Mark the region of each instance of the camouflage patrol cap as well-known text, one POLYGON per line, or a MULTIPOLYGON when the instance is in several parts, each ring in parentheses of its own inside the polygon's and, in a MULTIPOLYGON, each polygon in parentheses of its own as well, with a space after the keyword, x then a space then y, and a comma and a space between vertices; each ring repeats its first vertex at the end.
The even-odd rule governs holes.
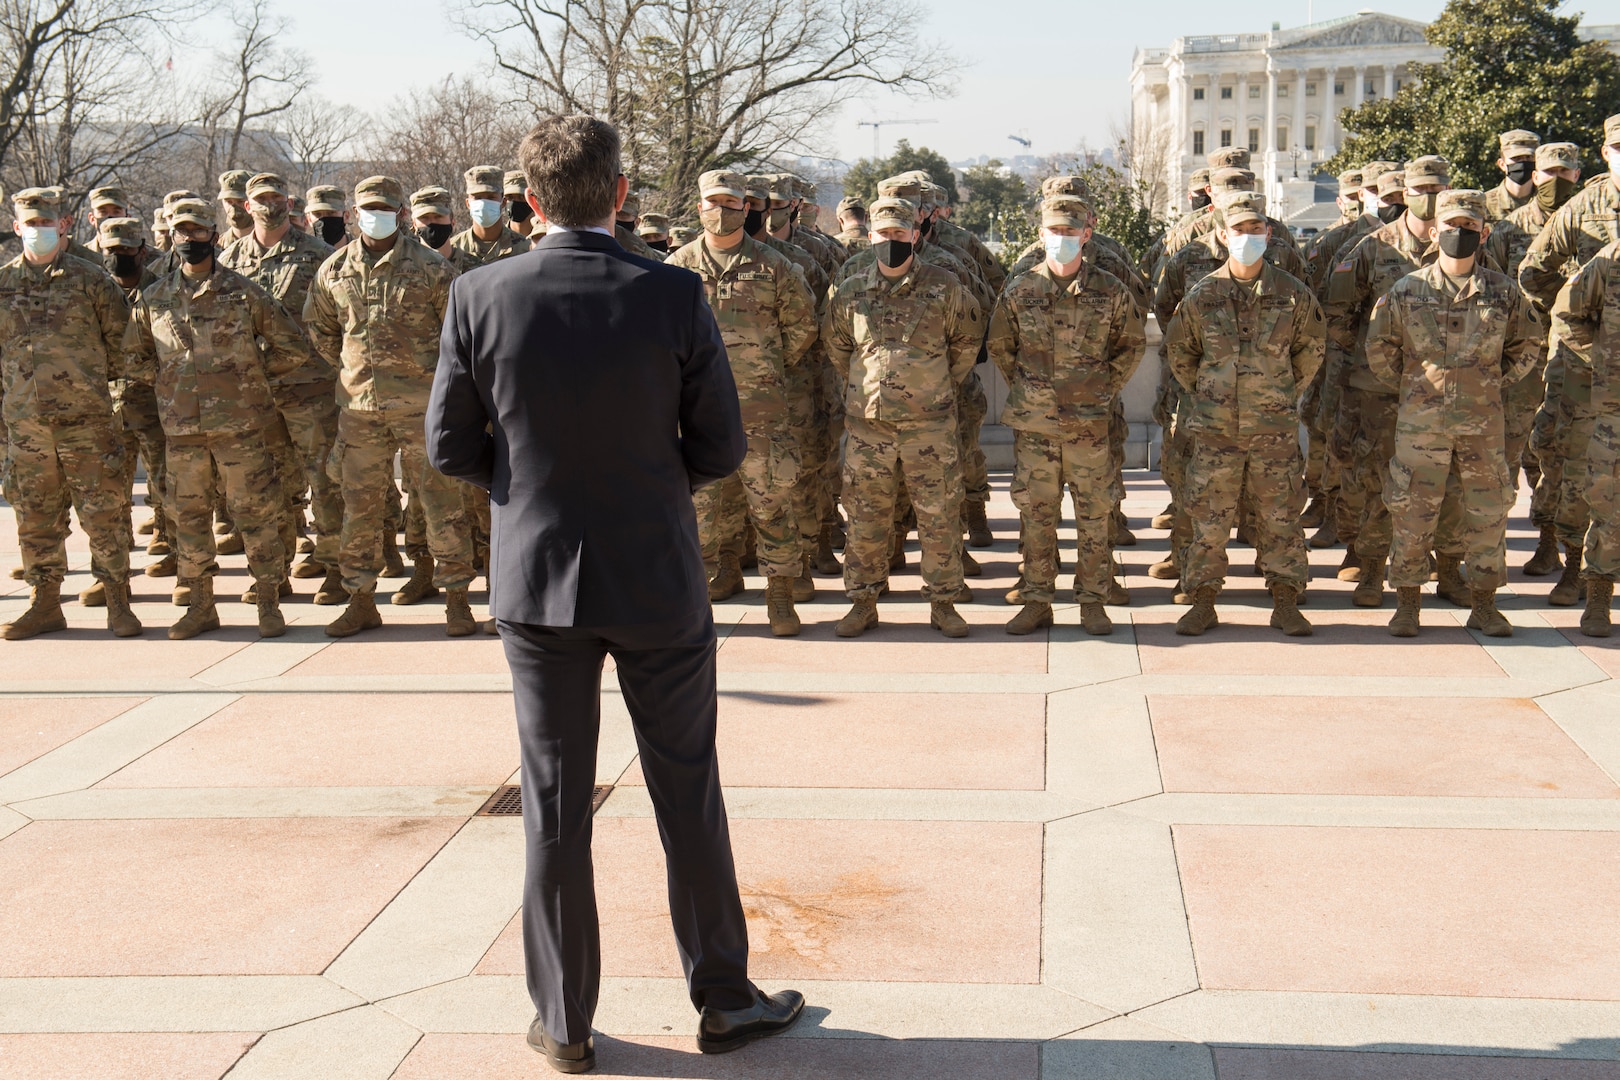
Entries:
POLYGON ((527 187, 526 174, 521 170, 507 170, 503 176, 503 194, 507 197, 522 197, 527 187))
POLYGON ((1400 170, 1400 163, 1380 160, 1367 163, 1362 166, 1362 186, 1367 189, 1378 191, 1380 178, 1387 173, 1400 170))
POLYGON ((254 175, 248 182, 246 188, 248 197, 252 198, 263 193, 277 193, 287 197, 290 193, 290 186, 285 178, 277 174, 265 172, 254 175))
POLYGON ((1540 137, 1535 133, 1521 128, 1499 134, 1500 155, 1503 160, 1510 161, 1521 158, 1533 156, 1540 143, 1540 137))
POLYGON ((1266 196, 1259 192, 1235 192, 1224 195, 1216 204, 1226 228, 1252 221, 1268 222, 1266 210, 1266 196))
POLYGON ((1081 177, 1072 175, 1060 175, 1046 178, 1041 183, 1041 193, 1043 197, 1058 195, 1070 195, 1085 199, 1090 197, 1089 187, 1081 177))
POLYGON ((1607 117, 1604 123, 1604 144, 1609 146, 1620 145, 1620 113, 1607 117))
POLYGON ((917 204, 903 198, 886 196, 874 201, 868 208, 868 227, 871 232, 886 228, 896 228, 911 229, 916 226, 917 204))
POLYGON ((93 209, 98 209, 103 206, 112 205, 128 208, 129 202, 123 188, 116 186, 103 186, 91 190, 88 197, 88 204, 93 209))
POLYGON ((417 190, 410 197, 410 209, 413 219, 429 213, 453 216, 454 212, 455 197, 447 188, 437 185, 430 185, 417 190))
POLYGON ((702 174, 699 179, 699 197, 706 198, 715 195, 726 195, 742 198, 746 197, 748 180, 742 174, 731 170, 712 170, 702 174))
POLYGON ((920 204, 922 191, 922 180, 913 174, 905 174, 880 180, 877 188, 880 198, 896 198, 920 204))
POLYGON ((1193 171, 1189 178, 1188 193, 1197 193, 1209 186, 1211 175, 1211 169, 1205 167, 1193 171))
POLYGON ((120 246, 138 248, 145 242, 141 222, 137 219, 129 217, 106 218, 100 222, 97 229, 97 238, 101 248, 107 248, 120 246))
POLYGON ((242 169, 236 169, 220 174, 218 199, 238 199, 245 200, 247 196, 247 184, 254 174, 250 170, 242 169))
POLYGON ((769 174, 770 187, 769 198, 774 201, 782 201, 791 202, 796 196, 796 187, 793 177, 788 174, 769 174))
POLYGON ((1486 195, 1483 191, 1472 189, 1449 189, 1439 194, 1437 201, 1437 219, 1442 222, 1461 216, 1469 216, 1483 223, 1487 217, 1486 195))
POLYGON ((750 174, 745 177, 745 198, 752 199, 757 199, 768 202, 771 183, 770 178, 763 174, 750 174))
POLYGON ((1254 190, 1255 184, 1255 174, 1245 168, 1227 167, 1212 170, 1211 183, 1212 192, 1217 195, 1224 193, 1254 190))
POLYGON ((836 207, 835 214, 840 215, 848 210, 856 210, 865 211, 865 204, 863 200, 857 196, 846 196, 839 201, 836 207))
POLYGON ((1362 170, 1352 169, 1338 175, 1338 192, 1340 196, 1357 194, 1364 185, 1362 170))
POLYGON ((696 239, 700 234, 700 230, 683 226, 675 226, 670 229, 670 241, 672 245, 684 246, 696 239))
POLYGON ((153 210, 152 217, 152 229, 154 233, 162 231, 168 231, 169 225, 167 212, 164 208, 160 207, 153 210))
POLYGON ((1041 227, 1064 226, 1082 229, 1090 226, 1092 210, 1088 203, 1079 196, 1067 194, 1059 194, 1046 196, 1041 202, 1041 227))
POLYGON ((211 228, 216 228, 216 216, 214 207, 210 203, 197 199, 182 199, 169 208, 168 215, 171 226, 186 223, 201 225, 211 228))
POLYGON ((468 196, 483 194, 502 194, 504 190, 504 171, 497 166, 487 165, 476 165, 464 171, 465 192, 468 196))
POLYGON ((341 188, 333 185, 317 185, 309 188, 306 194, 309 213, 328 211, 342 214, 345 209, 345 197, 341 188))
POLYGON ((1414 189, 1417 185, 1433 184, 1449 185, 1449 164, 1444 158, 1437 155, 1425 155, 1407 162, 1404 168, 1406 184, 1414 189))
POLYGON ((381 202, 395 210, 401 209, 405 201, 403 188, 400 182, 392 177, 379 175, 363 179, 356 185, 354 202, 357 207, 362 206, 369 202, 381 202))
POLYGON ((164 197, 163 202, 165 208, 171 207, 176 203, 182 200, 204 200, 202 195, 189 189, 178 189, 167 193, 164 197))
POLYGON ((1237 146, 1219 147, 1206 155, 1206 160, 1212 171, 1223 168, 1235 168, 1248 169, 1251 162, 1250 151, 1245 147, 1237 146))
POLYGON ((1545 172, 1557 168, 1581 169, 1582 165, 1580 147, 1576 144, 1567 142, 1543 143, 1536 151, 1535 166, 1537 170, 1545 172))
POLYGON ((632 191, 627 193, 623 203, 620 207, 618 213, 625 214, 638 218, 640 209, 640 198, 638 194, 632 191))
POLYGON ((1377 185, 1377 194, 1382 197, 1405 191, 1405 173, 1401 168, 1381 173, 1377 185))
POLYGON ((923 184, 921 198, 921 206, 926 211, 948 204, 948 195, 945 188, 930 181, 923 184))
POLYGON ((667 215, 656 213, 649 213, 642 216, 637 228, 637 235, 642 237, 667 235, 669 231, 669 219, 667 215))
POLYGON ((295 216, 301 216, 305 214, 307 210, 307 203, 305 197, 294 194, 289 196, 288 201, 291 214, 295 216))
POLYGON ((34 187, 18 191, 12 197, 14 214, 18 220, 25 220, 25 211, 35 211, 52 218, 61 217, 62 201, 61 190, 57 188, 34 187))

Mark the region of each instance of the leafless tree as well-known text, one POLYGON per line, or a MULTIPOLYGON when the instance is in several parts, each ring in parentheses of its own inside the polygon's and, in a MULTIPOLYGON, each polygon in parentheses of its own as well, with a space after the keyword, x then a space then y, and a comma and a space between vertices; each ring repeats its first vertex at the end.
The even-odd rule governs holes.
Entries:
POLYGON ((301 190, 315 184, 337 181, 346 163, 340 163, 340 156, 347 152, 351 160, 357 141, 368 131, 369 119, 365 114, 349 106, 339 104, 318 96, 306 93, 280 117, 279 130, 288 179, 301 190))
POLYGON ((369 168, 399 178, 409 191, 435 183, 460 194, 464 170, 475 165, 496 165, 505 170, 517 167, 516 146, 535 118, 529 106, 468 77, 451 77, 435 87, 410 91, 382 112, 373 135, 360 144, 369 168))
POLYGON ((1158 218, 1167 217, 1175 207, 1175 200, 1179 194, 1171 191, 1168 176, 1171 154, 1172 133, 1167 125, 1154 126, 1140 118, 1134 118, 1128 123, 1114 123, 1111 127, 1111 136, 1117 148, 1118 166, 1128 172, 1144 208, 1158 218))
POLYGON ((284 44, 288 21, 272 13, 269 0, 239 0, 231 15, 234 31, 228 51, 221 59, 214 87, 206 94, 199 111, 198 126, 204 142, 203 171, 205 182, 213 180, 217 172, 241 167, 255 130, 267 127, 289 111, 312 82, 310 65, 304 56, 284 44))

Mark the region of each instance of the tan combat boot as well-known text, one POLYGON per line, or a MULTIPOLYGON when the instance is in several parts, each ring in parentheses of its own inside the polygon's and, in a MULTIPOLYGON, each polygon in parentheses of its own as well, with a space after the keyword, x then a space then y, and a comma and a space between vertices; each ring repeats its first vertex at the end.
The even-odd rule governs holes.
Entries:
POLYGON ((1396 588, 1397 602, 1397 609, 1388 626, 1388 630, 1392 637, 1415 637, 1419 635, 1422 591, 1421 586, 1401 586, 1396 588))
POLYGON ((1581 574, 1583 558, 1583 547, 1579 545, 1571 545, 1565 544, 1566 555, 1562 574, 1547 598, 1552 606, 1570 607, 1578 603, 1583 592, 1581 574))
POLYGON ((348 593, 343 583, 341 571, 335 566, 327 567, 325 579, 314 596, 313 601, 316 605, 329 606, 345 603, 348 598, 348 593))
POLYGON ((1298 611, 1297 604, 1298 589, 1293 585, 1278 583, 1271 587, 1273 599, 1273 610, 1270 620, 1270 626, 1283 632, 1286 636, 1295 637, 1312 636, 1314 630, 1308 620, 1298 611))
POLYGON ((11 568, 9 575, 13 580, 24 580, 26 573, 26 567, 19 565, 11 568))
POLYGON ((954 602, 946 600, 932 600, 930 604, 930 625, 939 630, 948 638, 960 638, 968 635, 968 625, 955 609, 954 602))
POLYGON ((1150 522, 1151 527, 1157 530, 1168 530, 1173 526, 1175 511, 1175 503, 1172 501, 1158 514, 1150 522))
POLYGON ((342 638, 355 635, 365 630, 382 627, 382 620, 375 603, 375 596, 373 590, 354 594, 350 599, 347 607, 342 615, 324 628, 325 634, 331 637, 342 638))
POLYGON ((744 584, 739 557, 734 554, 723 552, 718 557, 717 569, 714 577, 708 584, 708 594, 711 602, 723 601, 744 591, 744 584))
POLYGON ((174 577, 177 573, 177 556, 172 553, 165 555, 157 561, 146 566, 143 573, 147 576, 156 578, 163 577, 174 577))
POLYGON ((1523 572, 1529 576, 1547 576, 1563 568, 1559 555, 1555 526, 1541 526, 1537 546, 1533 554, 1523 567, 1523 572))
POLYGON ((1352 594, 1353 606, 1372 608, 1381 608, 1384 596, 1383 584, 1384 580, 1385 560, 1381 558, 1368 558, 1363 561, 1361 577, 1352 594))
POLYGON ((433 583, 435 564, 432 555, 423 555, 415 561, 412 575, 409 581, 392 595, 390 603, 401 606, 410 605, 437 594, 439 590, 433 583))
POLYGON ((1329 513, 1308 542, 1309 546, 1314 549, 1328 548, 1336 545, 1342 540, 1337 526, 1336 515, 1329 513))
POLYGON ((1024 604, 1024 582, 1021 575, 1018 582, 1004 594, 1004 600, 1008 605, 1017 606, 1024 604))
POLYGON ((145 548, 147 554, 157 556, 164 556, 172 554, 173 550, 172 546, 164 537, 163 531, 159 530, 152 535, 145 548))
POLYGON ((478 626, 470 607, 467 588, 446 590, 446 636, 457 637, 471 636, 477 632, 478 626))
POLYGON ((771 632, 776 636, 798 636, 802 630, 801 621, 794 608, 793 582, 784 576, 774 575, 767 578, 766 597, 767 615, 771 632))
POLYGON ((818 532, 816 551, 814 557, 814 568, 823 575, 840 575, 843 569, 833 550, 832 543, 833 525, 823 523, 818 532))
POLYGON ((382 541, 383 567, 379 575, 384 578, 394 579, 407 576, 397 542, 397 535, 392 529, 385 526, 382 541))
POLYGON ((172 640, 187 640, 207 631, 218 629, 220 624, 214 597, 213 578, 206 575, 189 583, 189 601, 185 615, 168 629, 168 637, 172 640))
POLYGON ((1158 580, 1178 580, 1181 575, 1174 559, 1168 556, 1164 559, 1149 566, 1147 573, 1150 578, 1158 580))
POLYGON ((1353 542, 1347 545, 1344 558, 1336 573, 1337 579, 1345 582, 1360 583, 1362 561, 1353 542))
POLYGON ((811 573, 811 557, 807 554, 803 556, 800 576, 792 580, 791 587, 791 597, 795 603, 812 601, 816 594, 816 588, 811 573))
POLYGON ((994 538, 988 523, 985 503, 969 500, 964 500, 962 513, 968 536, 967 545, 974 548, 987 548, 993 546, 994 538))
POLYGON ((68 624, 60 605, 60 582, 43 582, 33 587, 31 605, 15 620, 3 626, 4 640, 25 640, 41 634, 65 630, 68 624))
POLYGON ((982 576, 983 571, 981 566, 964 547, 961 551, 961 559, 964 577, 975 577, 982 576))
POLYGON ((857 599, 848 613, 835 626, 835 635, 842 638, 854 638, 860 636, 867 630, 879 624, 876 599, 857 599))
POLYGON ((1471 591, 1472 610, 1466 624, 1469 629, 1476 629, 1491 637, 1513 637, 1512 626, 1496 607, 1495 600, 1496 587, 1492 586, 1487 588, 1476 588, 1471 591))
POLYGON ((149 536, 154 534, 157 530, 157 515, 155 511, 153 515, 136 527, 136 535, 149 536))
POLYGON ((1467 608, 1472 606, 1471 593, 1462 567, 1460 558, 1437 553, 1436 562, 1437 585, 1436 594, 1454 605, 1467 608))
POLYGON ((1112 633, 1113 625, 1102 604, 1089 602, 1081 604, 1081 624, 1086 633, 1095 636, 1105 636, 1112 633))
POLYGON ((291 577, 302 579, 312 579, 325 576, 326 568, 323 564, 316 561, 311 557, 306 557, 294 565, 291 570, 291 577))
POLYGON ((106 586, 107 626, 114 636, 122 638, 139 636, 142 631, 142 625, 131 609, 128 581, 106 586))
MULTIPOLYGON (((241 602, 250 605, 257 605, 260 589, 260 584, 256 580, 244 592, 241 597, 241 602)), ((280 598, 286 598, 294 595, 294 590, 289 580, 284 576, 277 584, 276 595, 280 598)))
POLYGON ((1028 635, 1042 628, 1051 626, 1053 621, 1053 610, 1050 603, 1043 601, 1030 601, 1005 625, 1006 633, 1017 636, 1028 635))
POLYGON ((1580 631, 1584 636, 1598 638, 1608 638, 1612 631, 1610 610, 1614 589, 1614 581, 1599 579, 1588 579, 1587 584, 1587 598, 1585 610, 1580 621, 1580 631))
POLYGON ((82 607, 102 607, 107 605, 105 584, 98 580, 94 580, 90 586, 80 592, 79 599, 82 607))
POLYGON ((171 601, 174 606, 185 608, 190 606, 192 589, 191 585, 182 580, 178 580, 171 594, 171 601))
POLYGON ((1128 606, 1131 601, 1131 594, 1121 581, 1111 576, 1106 603, 1118 606, 1128 606))
POLYGON ((1218 617, 1214 604, 1219 589, 1213 584, 1198 587, 1190 596, 1193 607, 1178 620, 1175 630, 1178 635, 1187 636, 1200 636, 1213 627, 1218 625, 1218 617))
POLYGON ((256 601, 258 620, 258 631, 260 638, 281 637, 285 632, 286 626, 284 617, 280 609, 280 601, 278 596, 270 594, 272 590, 264 590, 265 594, 256 601))
POLYGON ((1321 527, 1328 518, 1328 497, 1324 495, 1316 495, 1310 502, 1300 516, 1299 522, 1301 529, 1315 529, 1321 527))
POLYGON ((216 550, 219 555, 232 555, 243 554, 245 550, 244 540, 240 532, 234 531, 226 535, 219 537, 216 542, 216 550))
POLYGON ((1110 537, 1110 547, 1124 547, 1137 545, 1138 539, 1130 529, 1126 515, 1116 506, 1111 518, 1110 537))

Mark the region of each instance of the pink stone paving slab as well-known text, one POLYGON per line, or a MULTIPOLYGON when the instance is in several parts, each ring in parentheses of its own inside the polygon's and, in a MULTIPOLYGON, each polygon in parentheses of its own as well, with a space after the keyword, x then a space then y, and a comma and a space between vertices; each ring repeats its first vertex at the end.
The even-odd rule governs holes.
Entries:
MULTIPOLYGON (((746 1051, 722 1057, 700 1055, 690 1034, 684 1037, 594 1038, 598 1065, 590 1075, 606 1080, 859 1080, 891 1080, 1036 1080, 1039 1074, 1039 1047, 1035 1043, 778 1037, 753 1044, 746 1051)), ((426 1034, 395 1072, 392 1080, 482 1080, 553 1075, 519 1035, 426 1034)))
POLYGON ((1521 699, 1470 699, 1465 709, 1446 698, 1244 697, 1155 695, 1148 698, 1164 787, 1168 791, 1478 797, 1617 798, 1620 790, 1533 701, 1521 699))
MULTIPOLYGON (((732 820, 731 832, 751 944, 750 973, 761 980, 798 978, 981 983, 1035 983, 1040 974, 1041 825, 1032 823, 732 820)), ((602 929, 604 974, 612 976, 680 976, 668 912, 662 851, 652 819, 597 818, 594 849, 596 881, 602 929)), ((520 928, 514 919, 476 969, 482 974, 519 974, 524 971, 520 928)))
MULTIPOLYGON (((356 637, 336 642, 289 670, 289 677, 368 675, 494 674, 503 676, 509 673, 502 644, 497 636, 480 634, 467 638, 453 639, 445 636, 442 611, 433 619, 417 616, 391 618, 395 612, 383 611, 384 627, 356 637)), ((343 609, 334 608, 332 618, 343 609)))
POLYGON ((137 697, 75 698, 0 698, 0 775, 7 773, 87 732, 146 700, 137 697))
POLYGON ((0 1076, 14 1080, 219 1080, 260 1036, 254 1033, 50 1033, 46 1034, 0 1034, 0 1076))
POLYGON ((245 696, 102 782, 102 787, 368 787, 500 784, 517 768, 519 751, 511 696, 504 694, 400 694, 344 695, 267 694, 245 696))
POLYGON ((1302 610, 1317 628, 1314 637, 1289 639, 1268 625, 1270 606, 1216 602, 1221 624, 1200 637, 1181 637, 1174 632, 1174 624, 1187 609, 1168 605, 1133 613, 1142 671, 1146 674, 1364 676, 1506 677, 1501 667, 1448 612, 1425 614, 1421 637, 1402 641, 1389 637, 1386 624, 1393 612, 1308 606, 1302 610))
MULTIPOLYGON (((1612 636, 1606 639, 1593 638, 1580 634, 1579 623, 1583 611, 1582 607, 1562 608, 1545 607, 1537 611, 1550 625, 1557 628, 1567 640, 1580 648, 1581 652, 1609 677, 1620 678, 1620 636, 1612 636)), ((1616 621, 1620 621, 1620 609, 1611 615, 1616 621)))
POLYGON ((1600 1000, 1620 1000, 1620 919, 1615 918, 1614 898, 1620 894, 1620 834, 1604 832, 1314 827, 1176 826, 1173 832, 1200 982, 1204 988, 1600 1000))
POLYGON ((0 964, 3 977, 320 973, 460 827, 460 819, 304 819, 37 821, 0 841, 0 964))
POLYGON ((1047 643, 1045 631, 1021 639, 1006 635, 1002 627, 1016 610, 999 603, 962 604, 956 609, 970 625, 969 637, 950 641, 929 626, 929 607, 914 596, 891 603, 879 602, 880 624, 857 640, 838 639, 833 626, 848 610, 847 604, 799 606, 804 632, 797 638, 773 638, 762 611, 751 611, 722 643, 718 658, 720 672, 777 672, 877 674, 902 673, 1040 674, 1046 671, 1047 643))
MULTIPOLYGON (((1041 790, 1045 782, 1045 699, 1043 695, 989 694, 877 694, 721 692, 718 746, 724 784, 739 787, 1041 790)), ((638 761, 620 783, 644 784, 638 761)))
MULTIPOLYGON (((101 613, 95 626, 78 627, 24 641, 0 642, 0 687, 13 687, 30 682, 108 679, 139 680, 188 679, 259 639, 255 631, 245 626, 212 633, 185 641, 168 641, 162 628, 154 628, 149 621, 143 638, 114 639, 105 628, 105 613, 101 613)), ((170 608, 178 620, 182 609, 170 608)))
POLYGON ((1419 1054, 1213 1047, 1218 1080, 1620 1080, 1620 1063, 1605 1061, 1461 1055, 1447 1053, 1419 1054))

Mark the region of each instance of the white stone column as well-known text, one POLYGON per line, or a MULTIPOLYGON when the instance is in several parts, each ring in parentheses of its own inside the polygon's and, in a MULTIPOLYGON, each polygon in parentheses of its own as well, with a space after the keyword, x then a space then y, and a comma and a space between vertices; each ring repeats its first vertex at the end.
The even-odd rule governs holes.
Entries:
POLYGON ((1293 146, 1287 149, 1297 148, 1304 152, 1304 130, 1306 114, 1306 85, 1309 75, 1308 68, 1297 68, 1294 90, 1295 97, 1293 122, 1290 133, 1293 146))
POLYGON ((1353 108, 1359 109, 1365 103, 1365 91, 1366 65, 1362 65, 1354 67, 1355 81, 1353 96, 1353 108))
POLYGON ((1235 93, 1237 97, 1236 107, 1234 111, 1234 141, 1238 145, 1248 148, 1248 109, 1249 77, 1247 72, 1239 75, 1235 93))
POLYGON ((1171 79, 1172 93, 1172 110, 1176 150, 1180 160, 1185 160, 1185 156, 1190 152, 1190 92, 1189 81, 1183 69, 1175 73, 1171 79))
POLYGON ((1266 129, 1264 133, 1263 145, 1269 156, 1277 151, 1275 138, 1276 134, 1277 104, 1277 81, 1278 71, 1268 59, 1267 69, 1266 114, 1266 129))
POLYGON ((1394 85, 1394 69, 1393 65, 1387 64, 1383 66, 1384 80, 1384 100, 1388 100, 1393 97, 1395 92, 1394 85))
POLYGON ((1336 83, 1338 68, 1324 70, 1325 81, 1324 94, 1320 97, 1323 102, 1318 128, 1318 149, 1322 159, 1326 160, 1336 153, 1338 141, 1337 136, 1337 112, 1336 83))

